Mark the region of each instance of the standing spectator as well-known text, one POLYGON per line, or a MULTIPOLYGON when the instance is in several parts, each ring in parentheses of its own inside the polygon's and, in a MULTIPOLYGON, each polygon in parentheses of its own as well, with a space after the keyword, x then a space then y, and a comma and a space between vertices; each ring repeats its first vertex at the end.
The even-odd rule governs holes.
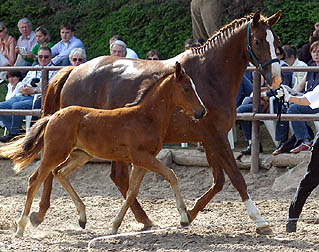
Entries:
MULTIPOLYGON (((310 163, 308 164, 307 171, 300 182, 298 187, 292 200, 291 201, 288 213, 288 219, 286 225, 286 232, 296 232, 297 226, 297 222, 302 211, 303 206, 313 190, 318 186, 319 182, 319 133, 317 133, 312 146, 312 151, 310 163)), ((295 104, 293 105, 303 106, 306 108, 318 111, 319 109, 319 86, 317 86, 312 90, 301 96, 292 96, 289 92, 284 85, 283 88, 284 99, 288 102, 295 104)), ((317 54, 319 59, 319 47, 316 47, 315 51, 311 52, 317 54)))
POLYGON ((69 59, 70 61, 73 66, 77 66, 86 62, 86 51, 81 48, 75 48, 70 52, 69 59))
POLYGON ((158 50, 154 49, 150 50, 146 55, 146 59, 149 60, 162 60, 163 58, 161 54, 158 50))
POLYGON ((32 29, 32 24, 30 20, 26 18, 23 18, 18 21, 18 27, 21 34, 21 35, 18 40, 17 43, 16 53, 20 53, 19 54, 15 63, 16 66, 28 66, 32 65, 33 61, 33 58, 29 56, 31 56, 31 52, 33 48, 37 43, 35 33, 32 29))
MULTIPOLYGON (((137 59, 139 58, 135 51, 130 48, 127 48, 126 46, 126 50, 127 52, 125 57, 128 58, 137 58, 137 59)), ((111 44, 117 40, 123 41, 125 43, 121 36, 117 35, 114 35, 110 38, 109 43, 110 47, 111 45, 111 44)))
MULTIPOLYGON (((307 65, 305 62, 298 60, 297 55, 297 49, 295 46, 291 45, 286 45, 282 47, 284 51, 285 55, 285 61, 289 66, 296 67, 307 67, 307 65)), ((306 74, 306 72, 293 72, 293 88, 294 88, 299 85, 301 81, 304 77, 306 74)))
POLYGON ((217 30, 218 30, 221 25, 221 19, 219 15, 215 15, 215 13, 219 13, 221 9, 221 1, 217 0, 191 0, 191 11, 192 23, 193 37, 196 39, 202 39, 205 41, 217 30))
POLYGON ((113 42, 110 46, 110 54, 111 56, 126 57, 127 54, 126 45, 123 41, 119 40, 117 40, 113 42))
MULTIPOLYGON (((29 71, 25 78, 22 81, 23 85, 19 90, 22 95, 14 96, 8 100, 0 103, 0 109, 31 109, 33 104, 34 94, 41 92, 41 85, 42 71, 29 71)), ((0 138, 0 142, 7 142, 20 133, 20 129, 23 122, 24 116, 18 115, 0 115, 0 119, 8 130, 9 134, 0 138)), ((51 49, 48 47, 40 47, 38 54, 38 60, 40 66, 47 66, 51 65, 51 49)), ((56 71, 49 71, 49 80, 53 77, 56 71)))
POLYGON ((70 24, 65 24, 60 26, 60 35, 62 40, 56 44, 52 47, 52 63, 55 65, 61 65, 65 66, 70 65, 69 56, 70 53, 73 48, 81 48, 85 51, 85 48, 81 40, 77 38, 74 36, 75 30, 74 26, 70 24))
POLYGON ((38 44, 35 45, 32 50, 32 55, 31 55, 34 60, 33 65, 39 64, 37 60, 37 55, 40 47, 47 47, 45 46, 52 48, 54 45, 54 43, 50 41, 50 36, 48 31, 45 27, 41 26, 35 30, 35 31, 37 42, 38 44))

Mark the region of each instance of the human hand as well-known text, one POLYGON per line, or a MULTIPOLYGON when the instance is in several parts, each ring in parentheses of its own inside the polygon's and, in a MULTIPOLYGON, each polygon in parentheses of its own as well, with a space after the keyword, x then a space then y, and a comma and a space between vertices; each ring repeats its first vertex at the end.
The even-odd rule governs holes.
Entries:
POLYGON ((291 95, 285 85, 282 85, 280 89, 277 90, 277 97, 280 98, 283 96, 284 96, 284 100, 287 102, 289 102, 289 100, 291 96, 291 95))

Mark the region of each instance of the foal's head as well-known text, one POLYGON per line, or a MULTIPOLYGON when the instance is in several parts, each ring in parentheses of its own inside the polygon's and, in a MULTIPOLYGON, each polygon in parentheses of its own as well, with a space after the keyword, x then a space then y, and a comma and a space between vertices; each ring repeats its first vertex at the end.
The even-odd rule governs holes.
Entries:
POLYGON ((175 81, 173 84, 174 88, 173 89, 173 95, 172 99, 174 100, 175 104, 183 109, 187 115, 194 117, 196 119, 200 119, 206 115, 206 109, 197 92, 194 84, 190 76, 184 70, 179 62, 176 62, 174 75, 175 81))

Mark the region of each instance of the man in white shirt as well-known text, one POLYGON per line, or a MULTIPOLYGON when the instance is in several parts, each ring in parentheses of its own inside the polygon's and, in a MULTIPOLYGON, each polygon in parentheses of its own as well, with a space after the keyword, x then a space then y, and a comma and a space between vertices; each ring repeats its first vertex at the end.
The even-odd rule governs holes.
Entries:
MULTIPOLYGON (((40 84, 42 77, 42 71, 29 71, 25 78, 22 80, 23 86, 19 90, 22 95, 14 96, 8 100, 0 103, 0 109, 32 109, 33 100, 35 94, 41 92, 40 84)), ((18 115, 0 115, 0 119, 8 130, 8 135, 0 137, 0 142, 7 142, 20 133, 20 129, 23 122, 24 116, 18 115)), ((38 54, 38 61, 40 66, 47 66, 51 65, 51 49, 48 47, 40 47, 38 54)), ((49 81, 56 73, 56 71, 49 71, 49 81)))

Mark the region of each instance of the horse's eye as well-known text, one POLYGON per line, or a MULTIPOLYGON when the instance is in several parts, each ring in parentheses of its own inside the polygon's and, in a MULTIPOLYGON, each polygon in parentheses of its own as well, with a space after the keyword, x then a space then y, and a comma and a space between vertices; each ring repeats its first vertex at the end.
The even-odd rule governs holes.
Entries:
POLYGON ((186 92, 188 92, 190 89, 187 87, 185 87, 184 90, 186 92))
POLYGON ((255 40, 255 43, 257 46, 261 44, 259 40, 255 40))

